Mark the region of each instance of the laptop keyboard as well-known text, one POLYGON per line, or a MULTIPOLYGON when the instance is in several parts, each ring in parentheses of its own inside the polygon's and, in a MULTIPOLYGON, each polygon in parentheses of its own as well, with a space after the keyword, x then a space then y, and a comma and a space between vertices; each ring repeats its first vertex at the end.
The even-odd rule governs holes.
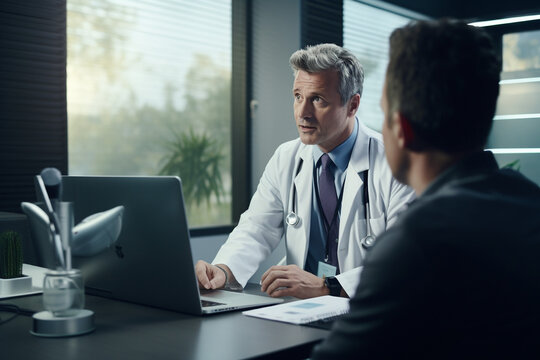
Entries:
POLYGON ((221 305, 225 305, 225 304, 217 302, 210 301, 206 300, 201 300, 201 306, 204 307, 209 307, 221 305))

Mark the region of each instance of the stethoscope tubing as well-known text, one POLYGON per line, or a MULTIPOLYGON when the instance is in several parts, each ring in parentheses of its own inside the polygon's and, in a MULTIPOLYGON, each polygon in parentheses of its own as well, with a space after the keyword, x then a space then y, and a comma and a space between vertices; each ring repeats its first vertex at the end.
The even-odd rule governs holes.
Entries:
MULTIPOLYGON (((374 245, 376 238, 372 231, 371 226, 369 219, 371 218, 369 203, 369 186, 368 184, 369 180, 368 176, 369 172, 369 168, 363 172, 364 176, 363 182, 364 184, 363 205, 365 210, 366 220, 366 235, 361 241, 362 246, 366 249, 370 248, 374 245)), ((296 202, 296 197, 297 193, 293 177, 292 188, 292 192, 291 196, 292 200, 291 206, 292 210, 287 214, 285 221, 287 225, 292 226, 297 226, 300 222, 300 218, 296 212, 297 205, 296 202)), ((294 177, 296 177, 300 171, 304 160, 300 159, 298 163, 294 177)), ((368 145, 368 159, 369 157, 369 153, 371 142, 371 140, 368 145)), ((345 191, 343 187, 342 192, 345 191)))

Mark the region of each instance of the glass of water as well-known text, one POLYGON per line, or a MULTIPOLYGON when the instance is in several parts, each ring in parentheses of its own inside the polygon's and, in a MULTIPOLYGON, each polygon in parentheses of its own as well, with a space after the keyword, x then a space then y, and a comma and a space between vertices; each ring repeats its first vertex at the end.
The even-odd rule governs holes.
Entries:
POLYGON ((80 310, 84 308, 84 284, 81 272, 77 269, 69 270, 50 270, 46 272, 43 284, 43 300, 44 308, 52 313, 55 317, 67 317, 76 315, 80 310))

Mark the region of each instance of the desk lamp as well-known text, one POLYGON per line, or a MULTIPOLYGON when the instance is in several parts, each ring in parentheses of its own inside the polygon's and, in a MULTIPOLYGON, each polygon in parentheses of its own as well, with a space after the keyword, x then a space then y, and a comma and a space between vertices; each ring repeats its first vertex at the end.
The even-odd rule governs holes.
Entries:
POLYGON ((35 204, 26 202, 21 203, 22 210, 28 216, 31 233, 44 266, 50 269, 45 276, 43 286, 43 299, 45 310, 33 315, 33 335, 44 337, 63 337, 81 335, 94 331, 94 313, 90 310, 84 309, 84 283, 80 270, 71 268, 71 256, 92 256, 97 254, 114 244, 118 238, 122 225, 123 206, 118 206, 109 210, 92 215, 84 219, 77 226, 73 226, 73 202, 60 202, 61 194, 61 174, 56 168, 46 168, 36 178, 37 187, 43 198, 45 211, 35 204))

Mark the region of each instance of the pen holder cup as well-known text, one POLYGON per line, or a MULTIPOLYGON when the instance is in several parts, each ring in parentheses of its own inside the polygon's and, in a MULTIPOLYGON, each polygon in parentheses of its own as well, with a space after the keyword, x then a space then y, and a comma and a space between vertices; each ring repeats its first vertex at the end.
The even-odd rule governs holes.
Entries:
POLYGON ((75 269, 69 270, 49 270, 45 275, 43 283, 43 303, 45 310, 49 311, 56 317, 68 317, 77 315, 84 307, 85 298, 84 295, 84 282, 80 270, 75 269))

